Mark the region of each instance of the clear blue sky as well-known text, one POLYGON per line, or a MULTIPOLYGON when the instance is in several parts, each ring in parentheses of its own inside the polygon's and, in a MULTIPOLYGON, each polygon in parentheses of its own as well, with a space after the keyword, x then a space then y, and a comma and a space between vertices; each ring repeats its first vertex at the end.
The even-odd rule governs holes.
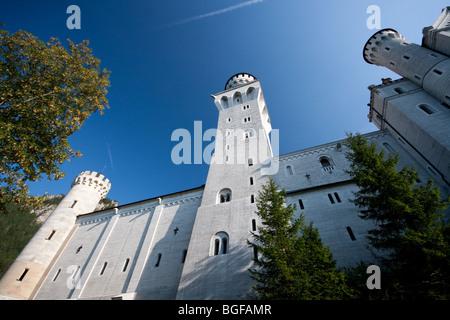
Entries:
POLYGON ((46 41, 51 37, 58 37, 65 45, 67 37, 77 43, 88 38, 96 56, 102 61, 101 66, 112 71, 108 98, 110 106, 103 116, 94 113, 69 140, 73 149, 80 150, 83 156, 61 165, 67 177, 58 181, 41 180, 30 185, 32 194, 39 195, 47 191, 51 194, 68 193, 71 182, 79 172, 87 170, 102 171, 113 185, 108 197, 124 204, 199 186, 206 183, 208 164, 174 165, 171 160, 171 150, 178 143, 171 141, 171 133, 178 128, 185 128, 193 134, 194 121, 202 121, 203 131, 217 126, 218 112, 210 95, 222 91, 228 78, 237 72, 248 72, 258 77, 261 82, 273 127, 280 130, 280 155, 344 138, 346 131, 370 132, 376 129, 367 119, 369 96, 368 85, 380 83, 382 77, 399 77, 386 69, 365 63, 362 56, 363 45, 376 30, 367 28, 366 22, 370 15, 366 11, 369 5, 378 5, 381 10, 381 28, 394 28, 411 41, 421 44, 422 27, 432 25, 448 1, 378 0, 324 0, 320 1, 276 0, 253 1, 243 0, 119 0, 81 0, 25 1, 3 1, 0 7, 0 21, 12 32, 23 29, 46 41), (81 30, 68 30, 66 8, 74 3, 81 8, 81 30))

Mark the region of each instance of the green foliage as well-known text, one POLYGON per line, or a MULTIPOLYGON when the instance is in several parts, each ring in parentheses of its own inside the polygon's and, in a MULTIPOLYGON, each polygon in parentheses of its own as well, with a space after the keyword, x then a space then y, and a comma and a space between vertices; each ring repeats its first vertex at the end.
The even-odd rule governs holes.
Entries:
POLYGON ((40 226, 40 224, 36 222, 36 215, 30 212, 30 210, 25 209, 21 209, 18 205, 9 203, 5 206, 7 211, 6 214, 0 214, 0 278, 6 271, 9 266, 33 236, 40 226))
POLYGON ((383 282, 389 287, 390 297, 399 298, 421 298, 444 299, 450 299, 450 226, 444 221, 443 211, 449 203, 449 198, 443 200, 438 187, 434 186, 433 182, 430 178, 425 185, 416 186, 418 172, 414 167, 397 170, 398 156, 386 155, 382 150, 379 154, 374 143, 370 145, 361 135, 349 135, 346 144, 352 150, 346 154, 351 164, 348 172, 360 190, 354 194, 353 203, 360 208, 360 218, 374 222, 376 227, 368 232, 369 242, 382 266, 383 273, 390 280, 383 282))
POLYGON ((295 205, 286 206, 285 199, 286 194, 283 188, 280 192, 272 179, 261 190, 256 201, 258 215, 261 219, 262 225, 258 227, 258 232, 252 234, 255 241, 247 243, 258 252, 258 257, 253 259, 257 267, 250 271, 252 279, 256 281, 254 288, 260 299, 284 299, 289 300, 310 299, 341 299, 350 297, 350 292, 346 286, 343 272, 336 270, 336 264, 328 247, 324 247, 317 229, 313 228, 312 223, 306 223, 302 213, 298 219, 294 218, 295 205))
POLYGON ((105 96, 109 85, 109 71, 99 69, 100 60, 94 57, 87 41, 75 45, 70 39, 67 50, 56 38, 51 38, 49 42, 45 43, 26 31, 19 31, 12 34, 0 28, 0 212, 4 212, 6 203, 14 202, 23 206, 34 207, 41 198, 29 196, 27 182, 40 180, 44 174, 49 180, 64 177, 58 166, 73 157, 81 156, 80 152, 72 150, 68 142, 68 137, 82 126, 84 122, 95 111, 101 112, 109 105, 105 96))

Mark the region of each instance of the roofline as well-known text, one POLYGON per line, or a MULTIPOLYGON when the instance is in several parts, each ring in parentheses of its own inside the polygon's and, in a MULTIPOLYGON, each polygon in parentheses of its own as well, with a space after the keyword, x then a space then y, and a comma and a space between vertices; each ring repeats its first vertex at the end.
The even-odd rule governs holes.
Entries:
POLYGON ((145 202, 156 200, 159 198, 162 198, 172 196, 183 193, 192 191, 197 190, 199 191, 204 189, 205 185, 201 185, 201 186, 185 190, 183 190, 163 195, 154 197, 125 204, 100 210, 82 214, 78 215, 77 214, 77 218, 84 217, 93 214, 97 214, 103 212, 105 212, 109 210, 117 208, 118 209, 122 209, 125 207, 139 204, 145 202))

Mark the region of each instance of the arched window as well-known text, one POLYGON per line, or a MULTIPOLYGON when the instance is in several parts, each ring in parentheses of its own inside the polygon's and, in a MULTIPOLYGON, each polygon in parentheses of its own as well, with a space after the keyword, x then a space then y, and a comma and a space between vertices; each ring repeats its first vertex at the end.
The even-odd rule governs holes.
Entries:
POLYGON ((254 87, 250 87, 246 92, 248 102, 250 100, 251 100, 255 99, 256 91, 254 87))
POLYGON ((249 129, 245 131, 244 134, 244 138, 247 139, 248 139, 255 136, 255 131, 253 129, 249 129))
POLYGON ((212 239, 211 244, 210 254, 211 256, 215 255, 214 256, 222 254, 227 254, 229 250, 229 237, 227 233, 222 231, 223 232, 220 232, 216 233, 212 239))
POLYGON ((325 156, 321 156, 319 160, 324 171, 330 171, 334 169, 331 159, 325 156))
POLYGON ((223 96, 220 101, 220 103, 222 107, 222 108, 226 109, 224 108, 228 108, 228 98, 225 96, 223 96))
POLYGON ((218 193, 218 199, 217 203, 223 203, 231 201, 231 190, 227 188, 223 189, 218 193))
POLYGON ((325 168, 331 166, 331 165, 330 161, 326 158, 322 158, 321 157, 320 162, 322 166, 323 167, 325 168))
POLYGON ((233 105, 236 105, 242 103, 242 96, 240 92, 236 92, 233 97, 233 105))
POLYGON ((289 164, 286 168, 286 171, 287 175, 291 176, 292 174, 293 176, 293 171, 291 166, 289 164))

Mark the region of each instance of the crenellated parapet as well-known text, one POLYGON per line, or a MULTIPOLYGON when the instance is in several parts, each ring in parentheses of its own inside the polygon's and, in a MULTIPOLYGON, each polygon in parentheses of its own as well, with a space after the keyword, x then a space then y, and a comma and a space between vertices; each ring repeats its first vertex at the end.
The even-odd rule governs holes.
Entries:
POLYGON ((101 173, 98 173, 94 171, 90 172, 91 171, 84 171, 79 174, 72 183, 72 187, 76 185, 85 185, 93 188, 99 192, 102 198, 104 198, 111 188, 111 184, 108 179, 104 177, 101 173))

